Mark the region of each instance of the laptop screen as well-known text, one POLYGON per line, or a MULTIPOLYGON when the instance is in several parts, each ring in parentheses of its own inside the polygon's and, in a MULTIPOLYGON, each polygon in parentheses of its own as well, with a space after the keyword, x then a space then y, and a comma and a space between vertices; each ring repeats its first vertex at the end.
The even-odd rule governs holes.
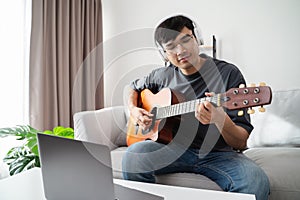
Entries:
POLYGON ((41 166, 45 195, 46 199, 100 199, 111 200, 115 199, 114 194, 114 189, 111 165, 110 151, 107 146, 63 138, 55 136, 38 133, 38 143, 41 162, 41 166))

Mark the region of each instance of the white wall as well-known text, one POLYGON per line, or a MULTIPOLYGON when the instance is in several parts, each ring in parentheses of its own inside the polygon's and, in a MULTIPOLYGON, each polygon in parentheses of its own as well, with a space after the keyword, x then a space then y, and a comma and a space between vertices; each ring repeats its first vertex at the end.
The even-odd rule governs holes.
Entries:
POLYGON ((153 68, 162 65, 163 63, 154 47, 152 30, 160 19, 173 13, 184 13, 193 17, 201 28, 206 45, 210 45, 212 35, 216 35, 218 48, 217 57, 236 64, 244 74, 247 82, 257 83, 263 81, 276 90, 300 88, 300 82, 299 78, 300 72, 300 33, 300 1, 296 0, 216 0, 205 1, 201 0, 191 0, 187 1, 177 0, 103 0, 104 40, 105 62, 105 106, 118 105, 123 104, 123 91, 125 86, 131 79, 142 76, 153 68))

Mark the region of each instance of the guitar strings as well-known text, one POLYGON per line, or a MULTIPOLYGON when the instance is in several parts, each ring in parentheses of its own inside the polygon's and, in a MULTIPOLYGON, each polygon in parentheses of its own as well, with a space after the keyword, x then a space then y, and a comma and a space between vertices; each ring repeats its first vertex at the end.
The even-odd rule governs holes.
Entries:
POLYGON ((206 97, 190 101, 162 107, 158 107, 157 110, 156 119, 161 119, 173 116, 189 113, 195 111, 196 107, 197 104, 202 103, 205 101, 208 101, 213 103, 216 105, 218 105, 219 99, 220 98, 219 95, 216 95, 212 97, 206 97))

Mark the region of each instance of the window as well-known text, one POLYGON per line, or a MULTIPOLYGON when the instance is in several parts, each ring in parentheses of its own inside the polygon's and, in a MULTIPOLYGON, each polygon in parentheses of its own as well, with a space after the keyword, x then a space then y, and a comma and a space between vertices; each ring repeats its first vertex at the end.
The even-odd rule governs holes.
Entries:
POLYGON ((31 0, 0 0, 0 66, 0 90, 1 94, 0 101, 0 128, 6 127, 10 127, 18 125, 24 125, 28 124, 28 84, 29 86, 28 77, 29 49, 31 18, 31 0))
MULTIPOLYGON (((25 125, 29 124, 28 115, 28 87, 29 83, 28 79, 29 47, 31 24, 31 0, 0 0, 0 128, 7 127, 13 127, 17 125, 25 125)), ((4 169, 3 171, 5 165, 3 165, 2 160, 10 148, 14 146, 19 146, 24 142, 16 140, 14 137, 7 137, 5 138, 0 138, 0 164, 1 170, 0 179, 6 176, 4 169)))

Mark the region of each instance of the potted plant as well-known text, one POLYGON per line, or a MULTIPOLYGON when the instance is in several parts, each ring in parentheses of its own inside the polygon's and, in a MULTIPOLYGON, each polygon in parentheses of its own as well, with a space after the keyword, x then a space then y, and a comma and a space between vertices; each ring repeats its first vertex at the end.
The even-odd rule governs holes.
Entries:
POLYGON ((23 171, 30 169, 34 167, 40 167, 40 162, 36 135, 38 132, 42 132, 45 134, 49 134, 74 139, 74 130, 71 128, 66 128, 62 126, 58 126, 51 130, 40 131, 35 129, 28 125, 23 125, 10 128, 0 128, 0 137, 13 136, 17 136, 17 140, 24 140, 24 144, 21 146, 11 148, 8 152, 3 160, 9 167, 9 171, 10 175, 14 175, 23 171))

